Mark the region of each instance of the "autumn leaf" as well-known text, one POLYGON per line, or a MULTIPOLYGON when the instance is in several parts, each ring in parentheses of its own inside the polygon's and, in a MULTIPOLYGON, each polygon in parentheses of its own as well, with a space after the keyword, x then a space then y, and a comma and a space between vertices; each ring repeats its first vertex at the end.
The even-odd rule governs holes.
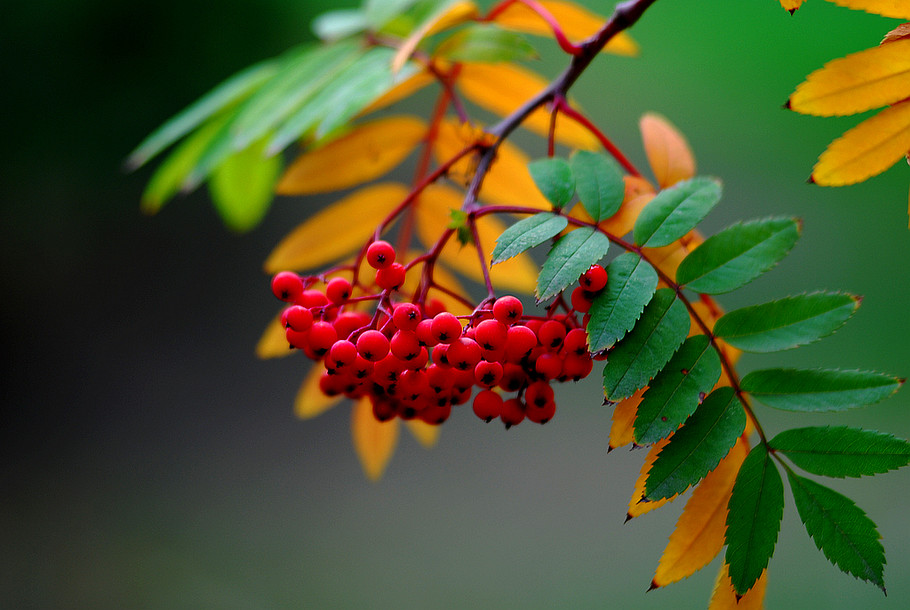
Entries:
MULTIPOLYGON (((466 98, 500 116, 507 116, 517 109, 548 86, 548 81, 534 72, 515 65, 501 64, 463 63, 456 84, 466 98)), ((597 139, 585 128, 575 121, 563 117, 557 121, 555 136, 557 140, 569 146, 580 149, 595 150, 599 145, 597 139)), ((530 114, 522 126, 545 137, 549 134, 550 112, 542 106, 530 114)))
POLYGON ((279 313, 270 321, 258 342, 255 349, 256 356, 262 359, 281 357, 286 356, 294 353, 294 350, 290 349, 286 336, 286 330, 281 321, 281 314, 279 313))
POLYGON ((660 507, 667 503, 676 499, 678 494, 673 496, 655 501, 644 501, 645 489, 649 471, 656 460, 659 453, 667 444, 672 439, 672 435, 663 439, 651 446, 646 457, 637 480, 629 503, 629 507, 626 519, 627 521, 633 518, 640 516, 660 507))
MULTIPOLYGON (((314 363, 304 380, 295 399, 294 409, 297 416, 302 419, 309 419, 317 416, 328 410, 340 402, 344 396, 339 395, 330 397, 325 394, 319 386, 319 380, 326 369, 319 363, 314 363)), ((371 411, 369 417, 373 417, 371 411)))
POLYGON ((791 13, 791 14, 798 9, 805 0, 780 0, 781 4, 783 8, 791 13))
POLYGON ((828 0, 834 3, 852 9, 861 10, 886 17, 906 19, 910 19, 910 5, 904 0, 828 0))
POLYGON ((473 2, 467 1, 445 2, 434 12, 429 15, 408 37, 399 47, 392 61, 393 74, 399 71, 417 48, 421 41, 432 34, 469 20, 477 16, 477 7, 473 2))
POLYGON ((641 118, 640 125, 645 151, 658 184, 662 188, 666 188, 678 182, 691 178, 695 175, 695 159, 684 136, 665 118, 655 113, 648 113, 641 118))
POLYGON ((397 418, 386 422, 379 422, 374 415, 371 402, 368 396, 360 399, 354 404, 352 412, 352 434, 354 446, 364 471, 368 478, 373 481, 380 479, 395 449, 399 434, 399 422, 397 418))
POLYGON ((265 262, 265 269, 269 274, 283 270, 298 270, 316 267, 351 253, 363 245, 378 225, 395 206, 407 197, 409 189, 398 183, 380 183, 363 188, 325 208, 297 227, 278 244, 265 262))
POLYGON ((379 177, 396 167, 422 140, 426 131, 426 124, 418 118, 409 116, 398 116, 384 118, 361 124, 344 136, 322 147, 307 151, 292 162, 278 183, 276 193, 283 195, 307 195, 345 189, 379 177))
POLYGON ((442 426, 429 424, 419 419, 412 419, 404 422, 411 433, 418 441, 421 445, 428 449, 433 447, 437 442, 442 426))
POLYGON ((767 584, 767 570, 764 570, 752 588, 741 597, 736 594, 729 576, 727 563, 721 566, 714 588, 708 610, 762 610, 767 584))
POLYGON ((412 95, 423 88, 436 80, 434 75, 424 69, 415 73, 395 85, 385 93, 371 103, 360 112, 361 117, 385 108, 412 95))
POLYGON ((641 388, 630 397, 617 403, 612 414, 612 421, 609 439, 608 451, 630 444, 634 441, 634 423, 636 416, 638 406, 642 399, 643 395, 647 388, 641 388))
MULTIPOLYGON (((554 17, 565 35, 571 40, 577 42, 588 38, 597 32, 608 19, 591 12, 576 3, 553 0, 539 0, 538 4, 554 17)), ((552 29, 542 16, 527 5, 520 2, 513 2, 504 10, 495 14, 492 21, 504 28, 531 34, 549 37, 553 35, 552 29)), ((639 54, 639 46, 625 32, 621 32, 610 40, 601 52, 632 56, 639 54)))

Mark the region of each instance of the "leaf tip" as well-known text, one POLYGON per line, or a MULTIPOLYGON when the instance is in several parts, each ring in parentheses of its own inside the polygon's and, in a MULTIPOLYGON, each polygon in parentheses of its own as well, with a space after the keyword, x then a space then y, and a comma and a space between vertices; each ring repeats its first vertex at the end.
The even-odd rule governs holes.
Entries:
POLYGON ((864 299, 864 295, 850 295, 855 305, 855 309, 859 307, 862 303, 864 299))
POLYGON ((623 523, 627 523, 632 519, 635 517, 630 513, 627 513, 623 523))
POLYGON ((814 177, 814 174, 813 174, 809 176, 806 181, 807 184, 817 184, 814 177))
MULTIPOLYGON (((792 16, 794 15, 797 10, 797 8, 791 8, 793 9, 788 9, 789 14, 792 16)), ((738 597, 737 600, 738 602, 738 597)))
POLYGON ((791 104, 791 100, 788 98, 787 100, 782 106, 783 109, 790 110, 792 109, 791 104))
POLYGON ((649 592, 658 588, 660 588, 660 585, 654 580, 652 580, 649 587, 646 592, 649 592))

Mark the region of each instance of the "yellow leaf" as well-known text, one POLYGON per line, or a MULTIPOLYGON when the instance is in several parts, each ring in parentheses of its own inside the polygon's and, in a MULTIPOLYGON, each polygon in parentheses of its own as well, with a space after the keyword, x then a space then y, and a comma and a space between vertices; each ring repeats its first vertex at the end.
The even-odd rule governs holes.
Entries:
POLYGON ((335 260, 360 248, 372 234, 377 226, 409 193, 408 188, 396 183, 380 183, 363 188, 336 202, 319 212, 297 227, 280 242, 265 261, 265 272, 273 273, 283 270, 299 270, 316 267, 335 260))
POLYGON ((352 413, 352 435, 355 449, 365 473, 370 480, 377 481, 382 475, 395 449, 399 434, 399 423, 397 418, 384 422, 379 422, 373 414, 371 401, 367 396, 357 401, 354 405, 352 413))
MULTIPOLYGON (((539 4, 555 17, 567 38, 575 42, 586 39, 597 32, 608 19, 591 12, 578 4, 554 0, 539 0, 539 4)), ((552 29, 541 16, 526 5, 516 1, 494 17, 493 21, 504 28, 531 34, 546 36, 552 36, 552 29)), ((638 45, 625 32, 621 32, 604 47, 603 51, 622 55, 633 56, 639 53, 638 45)))
POLYGON ((666 246, 658 248, 643 248, 642 250, 654 266, 664 273, 672 278, 675 278, 677 269, 682 260, 693 250, 704 241, 700 234, 695 231, 691 231, 678 240, 666 246))
POLYGON ((801 113, 822 116, 837 116, 853 114, 895 103, 910 97, 910 39, 902 39, 833 60, 809 75, 790 97, 788 104, 791 109, 801 113))
POLYGON ((906 0, 829 0, 841 6, 847 7, 852 9, 861 10, 871 13, 894 18, 910 19, 910 7, 906 0))
POLYGON ((688 577, 709 563, 723 547, 726 525, 727 506, 737 474, 748 452, 748 443, 741 436, 728 454, 703 480, 696 488, 686 505, 664 551, 652 582, 652 587, 661 587, 688 577))
POLYGON ((820 157, 813 170, 812 181, 822 186, 840 186, 860 182, 889 168, 910 150, 910 101, 897 104, 886 109, 861 123, 830 144, 820 157))
POLYGON ((678 497, 678 494, 671 497, 649 502, 642 501, 644 497, 645 485, 647 476, 659 453, 672 437, 672 435, 661 440, 650 448, 641 469, 639 477, 636 481, 629 505, 629 509, 627 515, 627 520, 637 517, 660 507, 678 497))
MULTIPOLYGON (((500 116, 507 116, 548 86, 548 82, 536 73, 512 64, 504 63, 497 64, 463 63, 456 82, 463 95, 480 106, 500 116)), ((556 131, 556 139, 569 146, 582 149, 595 150, 599 145, 597 139, 586 129, 575 121, 562 116, 557 122, 556 131)), ((550 111, 543 107, 533 111, 521 125, 545 137, 549 134, 550 111)))
MULTIPOLYGON (((543 210, 549 210, 553 207, 539 191, 533 181, 527 168, 530 159, 518 148, 508 141, 503 141, 498 149, 496 157, 484 179, 479 195, 482 200, 494 204, 532 207, 543 210)), ((440 125, 434 145, 434 154, 438 162, 442 163, 450 159, 466 147, 484 138, 485 133, 472 129, 468 124, 460 124, 453 120, 447 120, 440 125)), ((476 164, 476 158, 468 157, 451 169, 448 176, 460 181, 466 186, 470 183, 476 164)))
POLYGON ((412 435, 426 448, 432 448, 437 443, 441 428, 439 425, 432 425, 418 419, 412 419, 405 422, 412 435))
POLYGON ((668 120, 658 114, 648 113, 641 118, 640 125, 645 151, 658 184, 662 188, 666 188, 682 180, 689 179, 695 175, 695 159, 685 138, 668 120))
POLYGON ((471 1, 458 1, 444 4, 422 22, 408 37, 401 45, 394 57, 391 64, 393 73, 398 73, 425 37, 471 19, 478 15, 477 6, 471 1))
POLYGON ((408 115, 384 118, 361 124, 345 135, 320 148, 308 151, 300 156, 291 164, 278 183, 276 193, 283 195, 304 195, 328 192, 348 188, 374 179, 388 172, 404 160, 424 138, 427 127, 422 120, 408 115))
POLYGON ((361 116, 366 115, 389 106, 408 97, 435 81, 435 77, 425 69, 414 73, 404 80, 398 83, 375 100, 360 113, 361 116))
POLYGON ((740 598, 737 598, 728 574, 728 567, 725 562, 721 567, 712 595, 708 610, 762 610, 767 583, 767 570, 764 570, 759 578, 748 592, 740 598))
POLYGON ((646 389, 642 388, 634 393, 631 397, 621 401, 615 406, 612 416, 612 423, 609 438, 609 446, 608 451, 630 444, 634 441, 633 430, 633 426, 637 411, 638 406, 646 389))
POLYGON ((800 7, 804 0, 780 0, 783 8, 791 12, 791 14, 800 7))
POLYGON ((329 397, 322 392, 319 386, 319 381, 325 369, 321 363, 314 363, 303 382, 297 394, 294 407, 295 413, 300 419, 308 419, 318 416, 332 407, 342 400, 343 396, 329 397))
POLYGON ((293 354, 295 350, 290 349, 286 336, 286 329, 281 323, 281 312, 270 321, 258 342, 255 349, 256 356, 262 359, 281 357, 293 354))
MULTIPOLYGON (((449 187, 436 184, 427 188, 421 196, 417 211, 417 228, 420 239, 427 247, 431 247, 443 233, 450 221, 450 210, 460 210, 463 198, 463 194, 449 187)), ((538 269, 529 256, 523 254, 491 267, 490 274, 494 286, 530 293, 535 289, 538 269)), ((475 246, 471 244, 463 246, 453 235, 440 253, 440 261, 475 281, 483 282, 483 275, 475 246)), ((507 227, 492 215, 487 215, 477 220, 477 230, 484 253, 484 265, 489 269, 490 255, 495 245, 495 241, 507 227)))

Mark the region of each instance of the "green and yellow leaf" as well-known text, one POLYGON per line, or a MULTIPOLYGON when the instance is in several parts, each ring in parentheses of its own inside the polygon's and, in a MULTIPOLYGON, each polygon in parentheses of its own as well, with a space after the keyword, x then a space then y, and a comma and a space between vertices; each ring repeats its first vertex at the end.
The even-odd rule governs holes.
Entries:
POLYGON ((404 160, 424 138, 427 127, 424 121, 412 116, 395 116, 379 119, 361 124, 344 136, 320 148, 308 151, 293 161, 278 183, 276 193, 283 195, 305 195, 327 192, 349 188, 379 177, 391 170, 404 160))
POLYGON ((278 244, 265 262, 265 269, 269 274, 284 270, 301 270, 316 267, 335 260, 360 248, 372 234, 377 226, 395 206, 406 198, 409 191, 405 186, 395 183, 380 183, 363 188, 325 208, 297 227, 278 244))
POLYGON ((648 113, 641 118, 640 125, 645 151, 650 165, 659 186, 663 189, 682 181, 694 177, 696 168, 695 159, 685 138, 667 119, 655 113, 648 113))
POLYGON ((364 471, 368 478, 373 481, 380 479, 395 449, 399 434, 399 422, 397 418, 386 422, 379 422, 374 416, 370 399, 366 397, 355 402, 352 412, 352 434, 355 450, 359 458, 364 471))
POLYGON ((645 488, 648 474, 659 453, 672 437, 657 442, 649 449, 634 487, 632 495, 630 499, 626 520, 638 517, 660 507, 669 502, 673 501, 678 496, 673 496, 669 498, 665 498, 651 502, 645 500, 645 488))
POLYGON ((392 105, 414 94, 436 80, 430 72, 423 70, 415 73, 401 81, 372 102, 365 108, 361 111, 360 116, 367 115, 392 105))
POLYGON ((328 410, 340 402, 344 397, 340 395, 329 397, 319 388, 319 381, 325 369, 320 363, 315 363, 310 369, 295 397, 294 409, 296 416, 302 419, 309 419, 317 416, 328 410))
POLYGON ((444 3, 435 11, 428 16, 408 37, 399 47, 391 63, 393 73, 398 73, 417 48, 421 41, 432 34, 446 29, 474 18, 478 15, 477 5, 470 1, 459 0, 454 2, 450 1, 444 3))

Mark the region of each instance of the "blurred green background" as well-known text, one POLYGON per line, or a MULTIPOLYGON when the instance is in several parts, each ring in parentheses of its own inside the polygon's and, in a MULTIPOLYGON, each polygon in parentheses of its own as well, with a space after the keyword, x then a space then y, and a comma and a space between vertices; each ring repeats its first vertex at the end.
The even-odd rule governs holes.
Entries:
MULTIPOLYGON (((171 203, 157 217, 142 217, 137 205, 150 169, 124 175, 120 162, 145 134, 231 73, 312 36, 306 24, 330 2, 274 0, 120 2, 41 0, 5 6, 2 73, 6 102, 0 185, 4 362, 0 522, 0 606, 7 608, 355 608, 564 607, 701 608, 707 605, 718 561, 681 584, 644 594, 683 501, 622 525, 629 495, 644 453, 622 450, 606 455, 610 410, 601 408, 597 380, 560 390, 560 414, 546 426, 482 426, 468 411, 455 412, 435 449, 427 452, 405 433, 383 481, 369 484, 353 454, 345 405, 307 423, 293 417, 292 401, 306 365, 300 358, 261 362, 251 353, 261 330, 277 309, 260 264, 280 238, 315 208, 313 201, 278 200, 260 228, 240 237, 223 230, 203 192, 171 203)), ((834 337, 796 351, 742 359, 741 371, 773 364, 877 369, 903 376, 910 374, 910 232, 907 228, 908 168, 903 164, 860 186, 828 190, 804 183, 819 152, 857 119, 822 119, 791 114, 780 107, 804 76, 830 59, 874 45, 895 22, 811 0, 792 18, 773 0, 725 2, 658 1, 631 32, 644 49, 638 59, 603 56, 578 83, 574 95, 632 160, 644 167, 636 120, 645 110, 663 113, 689 137, 702 173, 722 177, 725 199, 703 225, 709 233, 741 218, 793 213, 805 221, 802 240, 781 266, 721 302, 733 307, 814 289, 843 289, 866 297, 858 315, 834 337)), ((870 479, 830 482, 868 511, 885 539, 889 596, 832 568, 804 533, 789 496, 781 536, 770 570, 767 608, 899 608, 910 604, 910 469, 870 479)), ((758 408, 768 431, 818 423, 847 423, 910 437, 910 395, 906 390, 880 405, 836 416, 805 417, 758 408)), ((550 42, 542 41, 541 71, 554 75, 564 63, 550 42)), ((589 5, 606 14, 613 3, 590 1, 589 5)))

